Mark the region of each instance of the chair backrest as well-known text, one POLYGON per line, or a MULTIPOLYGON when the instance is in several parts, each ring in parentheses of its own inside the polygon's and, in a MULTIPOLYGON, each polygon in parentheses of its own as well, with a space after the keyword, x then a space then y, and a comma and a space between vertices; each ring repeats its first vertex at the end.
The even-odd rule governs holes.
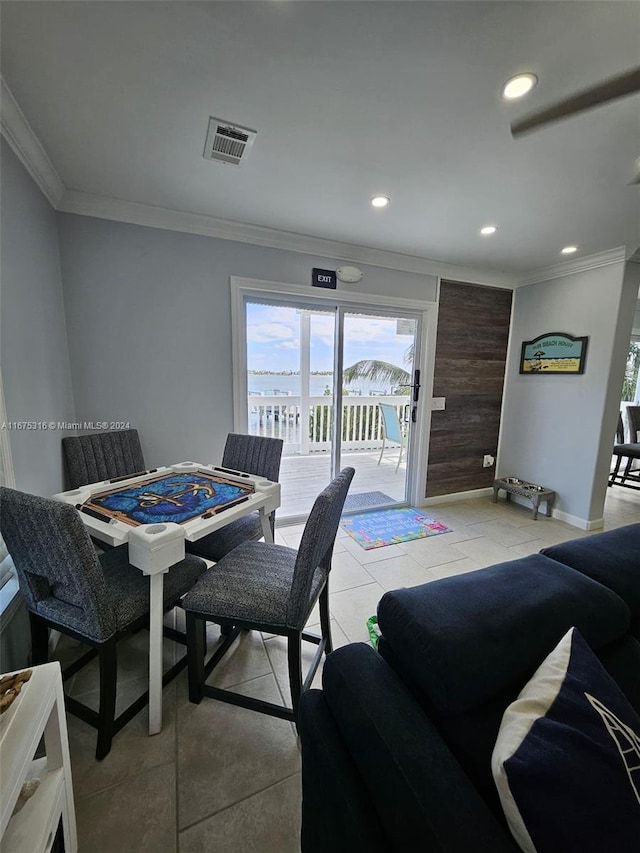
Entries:
POLYGON ((378 403, 382 415, 385 434, 386 438, 392 441, 402 443, 402 435, 400 423, 395 405, 378 403))
POLYGON ((624 444, 624 427, 621 413, 619 413, 618 421, 616 429, 615 438, 615 444, 624 444))
POLYGON ((243 434, 230 433, 227 438, 222 460, 222 466, 231 469, 263 477, 273 482, 278 482, 283 446, 283 439, 243 434))
POLYGON ((287 621, 290 625, 298 623, 306 617, 310 603, 309 598, 315 573, 320 570, 326 578, 330 570, 333 547, 345 501, 355 470, 351 467, 346 467, 338 475, 317 497, 308 518, 301 540, 296 560, 292 585, 287 606, 287 621))
POLYGON ((28 610, 96 641, 105 641, 115 632, 115 618, 107 596, 104 574, 87 531, 74 507, 60 502, 0 487, 0 517, 2 534, 17 571, 20 586, 28 610))
POLYGON ((115 431, 62 438, 62 442, 68 473, 69 487, 74 488, 107 479, 137 473, 146 469, 137 429, 115 431))
POLYGON ((627 406, 627 413, 630 430, 630 443, 638 443, 640 440, 640 406, 627 406))

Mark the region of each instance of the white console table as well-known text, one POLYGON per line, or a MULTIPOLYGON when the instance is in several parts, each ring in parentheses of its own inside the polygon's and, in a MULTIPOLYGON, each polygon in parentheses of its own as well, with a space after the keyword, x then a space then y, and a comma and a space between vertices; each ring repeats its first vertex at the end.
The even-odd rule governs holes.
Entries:
POLYGON ((62 818, 65 853, 77 853, 77 838, 66 721, 60 665, 56 662, 33 667, 31 677, 12 704, 0 718, 0 850, 4 853, 50 853, 59 823, 62 818), (13 814, 23 783, 32 778, 40 778, 40 783, 33 795, 17 814, 13 814), (38 759, 33 758, 43 735, 45 744, 46 756, 38 759))

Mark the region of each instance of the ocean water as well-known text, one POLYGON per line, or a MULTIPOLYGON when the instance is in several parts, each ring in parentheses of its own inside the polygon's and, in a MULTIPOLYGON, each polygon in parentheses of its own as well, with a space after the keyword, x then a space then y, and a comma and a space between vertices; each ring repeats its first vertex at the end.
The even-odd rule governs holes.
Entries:
MULTIPOLYGON (((301 394, 301 375, 289 374, 254 374, 248 373, 247 380, 249 393, 260 393, 267 396, 275 391, 296 395, 301 394)), ((352 394, 361 396, 387 394, 392 394, 392 388, 384 383, 367 380, 361 380, 345 387, 352 394)), ((333 377, 329 375, 312 375, 310 377, 310 396, 322 396, 326 388, 332 390, 333 377)))

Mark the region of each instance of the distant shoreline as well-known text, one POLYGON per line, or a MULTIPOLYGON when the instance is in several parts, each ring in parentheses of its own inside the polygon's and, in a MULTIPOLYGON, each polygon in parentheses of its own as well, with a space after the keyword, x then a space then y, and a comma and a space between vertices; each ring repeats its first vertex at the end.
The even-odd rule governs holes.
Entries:
MULTIPOLYGON (((247 373, 251 375, 259 375, 298 376, 300 375, 300 371, 290 371, 292 370, 284 371, 258 370, 247 370, 247 373)), ((329 376, 333 375, 331 371, 321 371, 310 371, 310 375, 318 375, 329 376)))

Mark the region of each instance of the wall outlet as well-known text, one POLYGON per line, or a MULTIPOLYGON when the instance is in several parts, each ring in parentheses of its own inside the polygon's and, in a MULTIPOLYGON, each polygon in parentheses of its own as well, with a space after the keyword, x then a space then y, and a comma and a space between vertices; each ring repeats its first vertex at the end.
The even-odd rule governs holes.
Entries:
POLYGON ((483 466, 484 468, 488 468, 493 466, 495 462, 495 458, 493 456, 489 455, 484 455, 483 460, 483 466))

